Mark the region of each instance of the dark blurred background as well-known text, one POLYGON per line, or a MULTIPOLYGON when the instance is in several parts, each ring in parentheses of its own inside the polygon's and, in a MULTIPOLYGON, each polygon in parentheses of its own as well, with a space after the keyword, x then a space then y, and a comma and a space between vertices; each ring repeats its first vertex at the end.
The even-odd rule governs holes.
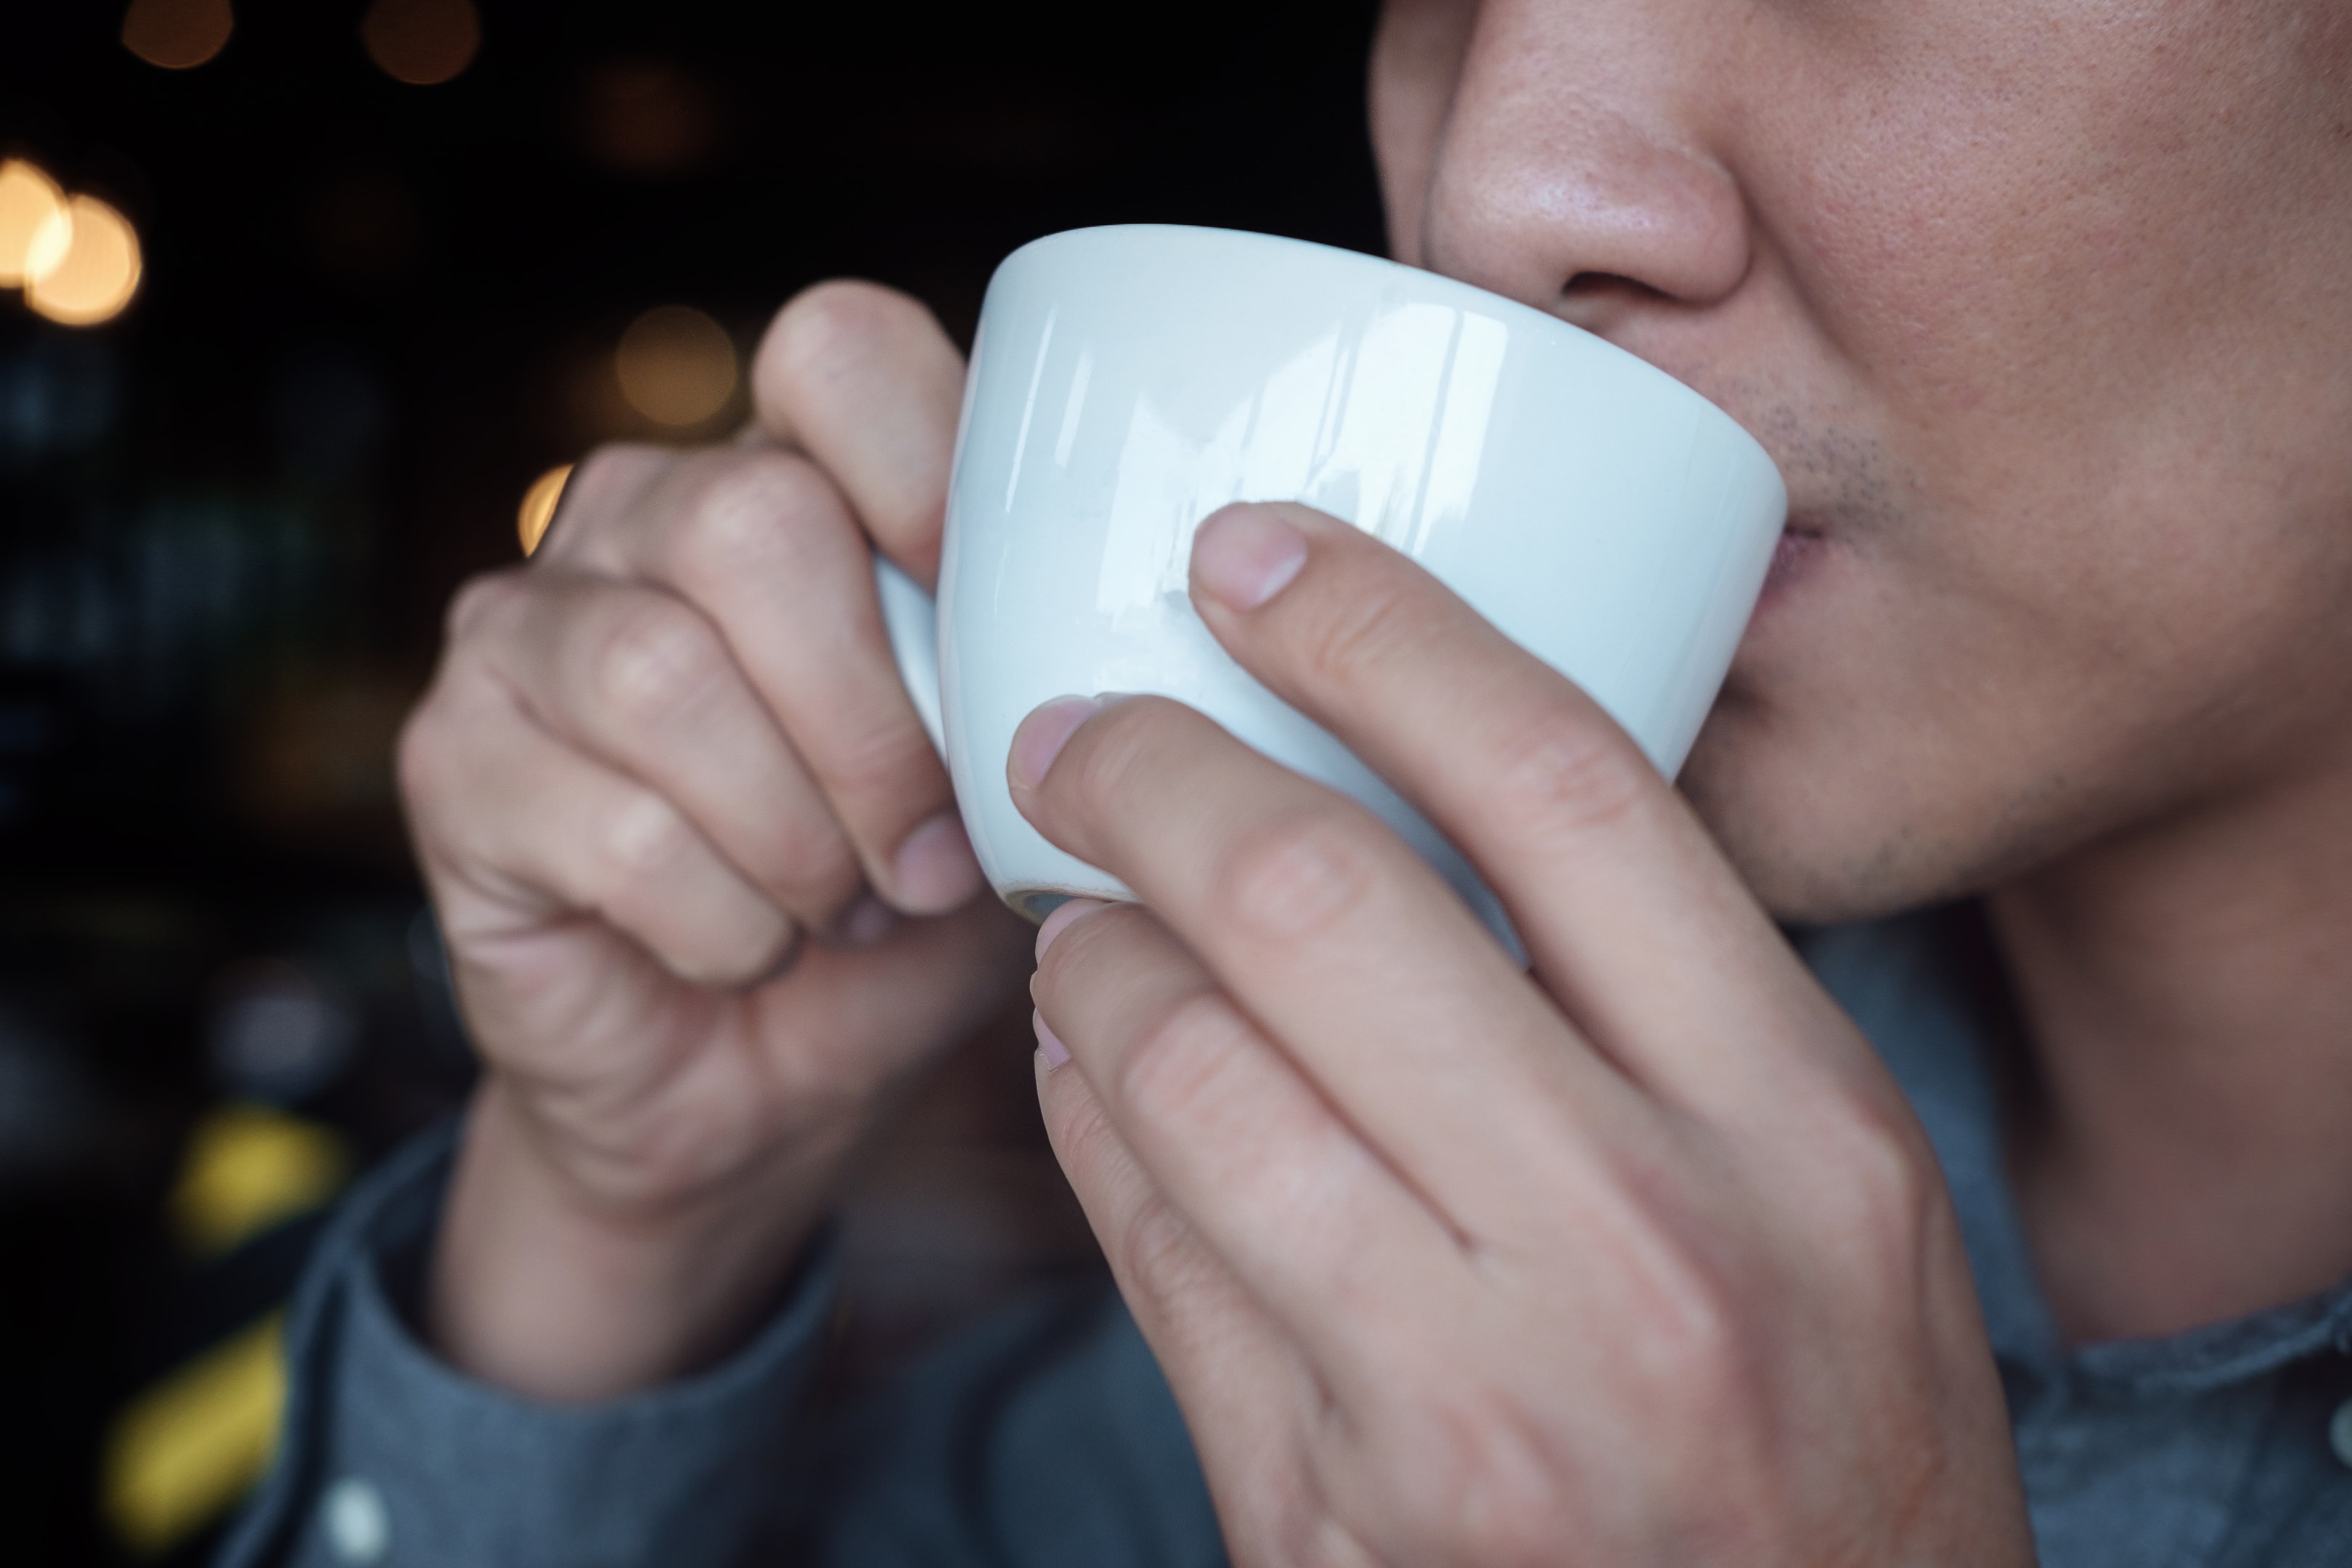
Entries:
MULTIPOLYGON (((523 0, 89 0, 10 6, 0 25, 0 1560, 42 1563, 199 1561, 269 1450, 278 1402, 273 1317, 335 1192, 395 1142, 459 1103, 473 1069, 404 841, 388 766, 396 725, 429 674, 445 600, 464 575, 517 559, 519 513, 535 480, 601 440, 716 438, 743 418, 740 368, 769 312, 811 280, 856 273, 913 291, 966 340, 994 261, 1031 237, 1089 224, 1144 219, 1259 228, 1368 249, 1381 243, 1360 90, 1370 11, 1360 0, 1211 0, 1167 9, 1007 0, 992 6, 523 0)), ((1035 1127, 1024 1014, 971 1041, 866 1161, 845 1210, 854 1264, 841 1376, 851 1386, 1005 1292, 1099 1263, 1035 1127)))

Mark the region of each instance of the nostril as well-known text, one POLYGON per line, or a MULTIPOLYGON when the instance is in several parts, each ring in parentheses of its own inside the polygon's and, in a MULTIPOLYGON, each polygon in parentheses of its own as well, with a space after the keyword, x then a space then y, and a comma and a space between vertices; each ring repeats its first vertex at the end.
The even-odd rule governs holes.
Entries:
POLYGON ((1666 297, 1662 290, 1632 278, 1610 273, 1587 271, 1573 275, 1562 287, 1561 297, 1569 300, 1605 299, 1613 296, 1628 296, 1638 299, 1662 299, 1666 297))

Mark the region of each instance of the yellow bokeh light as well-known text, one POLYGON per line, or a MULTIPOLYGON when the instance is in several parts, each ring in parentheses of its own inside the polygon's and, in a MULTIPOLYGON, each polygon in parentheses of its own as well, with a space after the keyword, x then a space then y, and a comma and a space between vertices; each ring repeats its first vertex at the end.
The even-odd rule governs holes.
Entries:
POLYGON ((201 66, 215 58, 227 43, 235 27, 230 0, 131 0, 120 36, 124 47, 147 63, 167 69, 184 69, 201 66))
POLYGON ((625 397, 636 411, 658 424, 681 427, 701 424, 725 409, 737 386, 738 370, 734 345, 723 328, 702 311, 672 304, 650 310, 632 322, 623 334, 615 354, 615 372, 625 397))
POLYGON ((285 1401, 286 1379, 281 1314, 275 1312, 207 1351, 135 1399, 117 1418, 107 1441, 101 1505, 118 1537, 142 1557, 157 1556, 220 1517, 266 1473, 278 1444, 285 1401))
POLYGON ((523 553, 528 556, 534 552, 552 521, 573 467, 566 463, 548 471, 535 480, 525 494, 519 510, 518 529, 523 553))
POLYGON ((53 265, 27 279, 26 300, 39 314, 65 325, 91 326, 117 317, 135 295, 142 271, 141 250, 133 226, 115 208, 94 197, 76 195, 68 200, 62 210, 47 218, 32 244, 36 252, 56 245, 59 230, 66 237, 61 254, 53 265))
POLYGON ((65 197, 59 186, 40 167, 20 158, 0 162, 0 287, 21 288, 29 280, 54 269, 70 241, 70 227, 50 222, 65 212, 65 197))
POLYGON ((361 22, 361 37, 371 58, 390 76, 408 85, 437 85, 459 76, 473 60, 481 42, 480 20, 471 0, 373 0, 361 22))

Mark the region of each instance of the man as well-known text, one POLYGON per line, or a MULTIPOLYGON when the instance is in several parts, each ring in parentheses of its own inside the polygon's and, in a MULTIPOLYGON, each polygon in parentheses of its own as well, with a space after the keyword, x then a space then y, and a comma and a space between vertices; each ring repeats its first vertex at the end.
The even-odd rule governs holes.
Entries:
POLYGON ((800 1433, 792 1397, 822 1348, 827 1184, 889 1089, 1018 982, 1028 935, 988 906, 942 778, 891 675, 864 568, 869 540, 921 576, 933 569, 960 365, 923 311, 877 289, 834 285, 789 304, 760 353, 757 447, 593 458, 537 560, 461 595, 442 673, 403 746, 404 787, 487 1076, 456 1150, 420 1149, 356 1205, 297 1314, 292 1445, 234 1561, 726 1561, 772 1539, 774 1561, 1317 1563, 2340 1563, 2352 1536, 2352 11, 2332 1, 1392 0, 1375 45, 1370 108, 1395 251, 1606 335, 1714 396, 1772 448, 1793 496, 1775 575, 1677 795, 1585 700, 1370 539, 1297 507, 1231 508, 1202 528, 1192 596, 1223 645, 1423 805, 1503 892, 1534 959, 1521 973, 1376 826, 1165 701, 1068 700, 1031 716, 1006 762, 1022 807, 1048 836, 1138 887, 1150 910, 1070 906, 1036 934, 1040 1101, 1130 1310, 1025 1320, 964 1345, 846 1435, 800 1433), (1774 921, 1816 928, 1801 963, 1774 921))

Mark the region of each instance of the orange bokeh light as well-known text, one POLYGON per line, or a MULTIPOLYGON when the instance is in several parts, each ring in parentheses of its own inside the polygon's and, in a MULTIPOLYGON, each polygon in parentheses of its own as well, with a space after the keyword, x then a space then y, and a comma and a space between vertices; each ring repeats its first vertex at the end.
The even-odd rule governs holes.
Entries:
POLYGON ((231 0, 131 0, 119 35, 125 47, 149 64, 166 69, 188 69, 213 59, 226 45, 235 28, 231 0))
POLYGON ((687 306, 667 305, 648 310, 629 324, 617 347, 614 366, 623 393, 632 408, 658 424, 678 427, 698 425, 722 412, 735 393, 739 374, 734 345, 723 328, 705 313, 687 306))
POLYGON ((21 288, 30 279, 52 270, 62 258, 70 237, 70 228, 61 228, 50 221, 65 212, 65 195, 54 180, 37 165, 19 158, 0 162, 0 287, 21 288))
POLYGON ((437 85, 459 76, 472 61, 481 43, 480 19, 471 0, 373 0, 361 22, 361 37, 371 58, 392 78, 411 85, 437 85))
POLYGON ((524 495, 518 513, 518 530, 523 553, 528 556, 534 552, 551 522, 572 469, 572 465, 565 464, 547 471, 535 480, 524 495))
POLYGON ((119 316, 135 296, 144 268, 136 232, 120 212, 94 196, 73 195, 46 221, 32 243, 35 252, 58 251, 55 263, 28 277, 24 287, 26 304, 48 320, 70 326, 93 326, 119 316))

